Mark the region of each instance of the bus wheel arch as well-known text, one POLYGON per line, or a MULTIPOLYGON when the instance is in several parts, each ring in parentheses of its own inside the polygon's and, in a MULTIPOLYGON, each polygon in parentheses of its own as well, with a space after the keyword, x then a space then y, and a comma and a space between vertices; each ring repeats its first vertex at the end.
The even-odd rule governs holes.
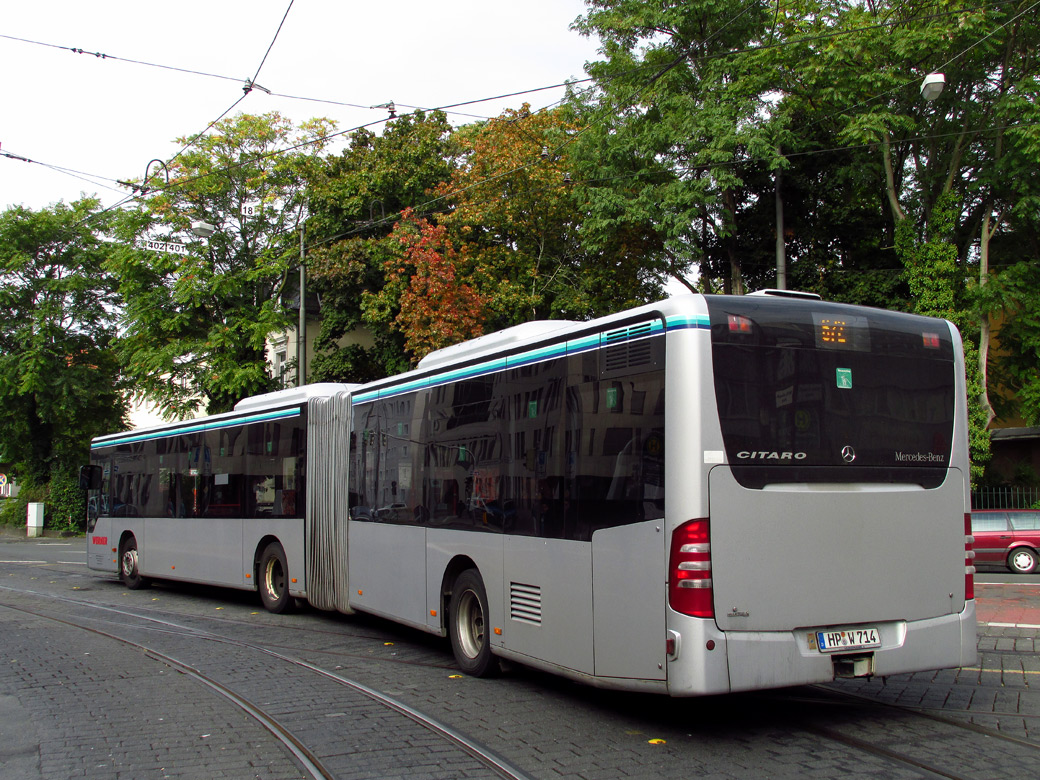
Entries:
POLYGON ((150 583, 149 579, 141 575, 139 565, 139 556, 138 547, 135 535, 128 530, 122 535, 118 548, 119 576, 124 586, 131 590, 135 590, 147 587, 150 583))
POLYGON ((439 604, 442 626, 442 636, 446 636, 448 632, 449 611, 453 588, 456 580, 462 572, 468 569, 477 569, 476 563, 469 557, 465 555, 456 555, 445 568, 442 578, 439 604))
POLYGON ((282 614, 292 611, 296 601, 289 593, 289 576, 287 558, 281 543, 276 538, 268 537, 260 542, 255 560, 256 583, 262 603, 266 610, 275 614, 282 614))
POLYGON ((465 673, 477 677, 492 677, 500 672, 499 660, 491 653, 490 620, 486 590, 482 577, 474 566, 462 570, 452 582, 448 614, 448 631, 455 659, 465 673))

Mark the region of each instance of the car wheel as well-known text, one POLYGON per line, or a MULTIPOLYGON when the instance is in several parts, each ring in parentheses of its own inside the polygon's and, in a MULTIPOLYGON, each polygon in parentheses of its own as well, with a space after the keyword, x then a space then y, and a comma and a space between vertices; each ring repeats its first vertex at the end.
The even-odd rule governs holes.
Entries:
POLYGON ((1008 567, 1012 572, 1026 574, 1031 573, 1036 570, 1038 563, 1037 554, 1031 548, 1020 547, 1012 550, 1008 557, 1007 562, 1008 567))

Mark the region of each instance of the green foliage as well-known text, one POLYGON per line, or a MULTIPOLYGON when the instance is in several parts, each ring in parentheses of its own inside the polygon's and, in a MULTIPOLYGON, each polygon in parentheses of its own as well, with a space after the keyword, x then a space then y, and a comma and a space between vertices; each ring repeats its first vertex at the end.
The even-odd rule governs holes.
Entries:
POLYGON ((489 331, 535 319, 589 319, 655 299, 661 295, 660 276, 654 269, 654 257, 648 256, 643 236, 623 225, 605 226, 595 234, 583 234, 587 190, 567 183, 574 160, 569 139, 580 129, 571 110, 548 110, 532 114, 526 104, 518 110, 508 110, 495 119, 459 130, 458 138, 465 151, 464 161, 439 191, 454 207, 439 219, 461 252, 472 260, 472 284, 484 307, 484 328, 489 331))
POLYGON ((117 277, 126 303, 120 353, 137 394, 151 399, 168 418, 192 415, 201 405, 210 413, 228 411, 240 398, 275 389, 275 381, 269 374, 265 348, 268 335, 285 330, 296 318, 290 298, 299 261, 299 229, 305 197, 305 173, 315 165, 313 155, 321 149, 331 123, 316 119, 297 128, 275 113, 261 116, 240 115, 219 123, 170 164, 170 185, 142 200, 138 209, 122 212, 119 227, 124 247, 112 255, 108 267, 117 277), (144 239, 182 243, 189 248, 185 255, 139 249, 144 239), (212 224, 217 230, 207 241, 193 235, 189 227, 198 220, 212 224), (260 204, 252 213, 243 213, 244 204, 260 204))
POLYGON ((663 4, 625 0, 597 0, 575 26, 586 35, 599 35, 607 59, 590 66, 600 92, 575 95, 574 108, 585 127, 576 144, 582 178, 589 183, 586 191, 590 219, 584 230, 587 239, 600 245, 613 234, 639 235, 651 273, 683 276, 695 265, 708 286, 717 278, 726 291, 742 292, 744 283, 739 241, 747 199, 747 177, 757 171, 770 170, 777 163, 775 129, 754 119, 765 109, 759 78, 746 55, 732 53, 763 37, 766 8, 722 0, 711 2, 663 4), (761 155, 762 163, 750 162, 761 155))
POLYGON ((913 223, 908 219, 903 220, 896 228, 896 249, 904 264, 904 273, 912 294, 916 313, 951 320, 962 331, 964 346, 972 485, 980 483, 991 456, 987 414, 982 405, 983 389, 979 363, 978 332, 972 326, 972 305, 966 298, 966 284, 957 262, 957 249, 951 242, 956 216, 956 200, 953 193, 945 193, 936 203, 927 226, 928 237, 924 241, 917 236, 913 223))
POLYGON ((1040 263, 1035 260, 1030 262, 1018 262, 993 274, 984 290, 982 305, 1000 316, 998 336, 1002 354, 996 362, 993 372, 995 383, 1005 394, 1013 393, 1018 402, 1014 410, 1009 409, 1006 403, 998 410, 1009 417, 1016 410, 1027 426, 1040 426, 1040 263))
POLYGON ((381 136, 362 129, 352 134, 348 148, 315 168, 310 177, 311 218, 307 225, 309 250, 308 261, 314 284, 323 301, 323 319, 316 343, 312 374, 314 381, 366 381, 408 369, 410 363, 405 332, 394 324, 400 312, 398 301, 383 291, 387 284, 386 272, 396 267, 394 261, 403 257, 403 246, 391 234, 402 211, 433 200, 432 190, 451 175, 459 154, 452 127, 442 112, 416 112, 387 123, 381 136), (361 344, 356 336, 361 331, 371 337, 361 344))
POLYGON ((0 499, 0 525, 22 529, 26 529, 28 503, 44 503, 44 529, 61 533, 74 533, 84 528, 86 516, 86 494, 78 485, 78 466, 62 464, 53 471, 47 484, 33 487, 23 487, 16 498, 0 499))
POLYGON ((0 444, 6 460, 11 461, 23 489, 44 488, 55 475, 85 463, 91 437, 122 425, 126 408, 119 387, 119 367, 111 347, 115 334, 113 281, 102 269, 110 247, 102 239, 111 216, 98 211, 98 202, 86 198, 68 206, 61 203, 37 213, 18 206, 0 215, 0 444))
MULTIPOLYGON (((935 314, 953 320, 964 334, 971 398, 973 455, 980 464, 988 452, 978 396, 991 395, 976 364, 981 313, 968 282, 979 275, 978 259, 985 256, 997 268, 1037 257, 1040 184, 1040 91, 1035 54, 1040 45, 1040 27, 1028 21, 1028 2, 983 8, 957 0, 934 12, 917 4, 799 0, 774 9, 727 0, 653 4, 644 0, 592 0, 576 28, 601 39, 603 59, 590 67, 596 89, 573 95, 572 105, 584 128, 575 142, 578 169, 588 191, 583 232, 587 242, 621 224, 655 238, 645 243, 650 268, 675 275, 696 268, 701 289, 727 292, 775 285, 776 197, 782 201, 788 285, 839 300, 935 314), (933 104, 921 100, 918 88, 925 73, 943 69, 947 88, 933 104)), ((1030 378, 1038 374, 1027 318, 1000 337, 1010 355, 989 353, 990 375, 1000 376, 1028 410, 1040 402, 1030 378)), ((1011 287, 998 285, 986 295, 988 309, 999 321, 1002 310, 1020 312, 1028 305, 1020 292, 999 300, 1011 287)))
POLYGON ((49 485, 46 506, 45 527, 58 532, 73 532, 84 529, 86 518, 86 492, 79 487, 78 470, 65 467, 54 472, 49 485))
POLYGON ((896 250, 904 265, 904 273, 913 299, 915 312, 926 316, 941 317, 953 320, 957 319, 960 312, 959 299, 963 298, 965 280, 957 265, 957 248, 951 243, 955 203, 951 194, 946 194, 932 212, 932 217, 928 225, 929 239, 922 241, 917 237, 914 223, 908 219, 901 221, 896 227, 896 250))
POLYGON ((0 526, 4 526, 18 528, 25 528, 27 517, 27 505, 28 501, 25 497, 25 490, 17 497, 0 499, 0 526))

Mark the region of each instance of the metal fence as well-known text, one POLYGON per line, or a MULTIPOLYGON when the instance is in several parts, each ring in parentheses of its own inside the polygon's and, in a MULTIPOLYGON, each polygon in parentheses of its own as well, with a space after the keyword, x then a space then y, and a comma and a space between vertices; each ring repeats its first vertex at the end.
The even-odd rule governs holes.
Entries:
POLYGON ((971 498, 972 509, 1029 509, 1040 502, 1040 488, 1030 487, 995 487, 993 488, 984 488, 972 491, 971 498))

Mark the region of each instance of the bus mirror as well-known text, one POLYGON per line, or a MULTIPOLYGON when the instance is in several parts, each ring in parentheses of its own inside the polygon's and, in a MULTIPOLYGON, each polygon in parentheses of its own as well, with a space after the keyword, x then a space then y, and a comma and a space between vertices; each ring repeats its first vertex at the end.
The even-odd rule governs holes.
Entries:
POLYGON ((102 488, 103 474, 101 466, 97 465, 87 465, 81 467, 79 474, 79 487, 84 490, 96 490, 102 488))

